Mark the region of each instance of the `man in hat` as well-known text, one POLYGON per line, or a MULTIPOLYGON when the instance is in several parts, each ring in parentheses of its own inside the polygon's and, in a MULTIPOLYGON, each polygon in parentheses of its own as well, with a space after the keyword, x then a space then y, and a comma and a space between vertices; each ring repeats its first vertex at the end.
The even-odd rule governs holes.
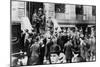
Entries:
POLYGON ((41 33, 45 30, 45 20, 46 22, 45 18, 46 19, 44 14, 43 13, 43 9, 41 8, 39 8, 38 13, 38 22, 39 20, 38 32, 41 33))
POLYGON ((59 62, 59 54, 61 50, 60 46, 56 44, 58 43, 57 42, 55 38, 53 41, 53 44, 50 48, 50 60, 51 64, 54 64, 59 62))
POLYGON ((67 41, 64 45, 64 52, 66 57, 66 61, 67 63, 71 63, 72 55, 73 57, 71 46, 72 48, 72 44, 71 39, 68 39, 68 43, 67 41))
POLYGON ((33 26, 37 32, 37 33, 41 33, 45 28, 45 15, 43 13, 43 9, 41 8, 39 8, 38 11, 34 10, 34 13, 32 17, 32 22, 33 26))

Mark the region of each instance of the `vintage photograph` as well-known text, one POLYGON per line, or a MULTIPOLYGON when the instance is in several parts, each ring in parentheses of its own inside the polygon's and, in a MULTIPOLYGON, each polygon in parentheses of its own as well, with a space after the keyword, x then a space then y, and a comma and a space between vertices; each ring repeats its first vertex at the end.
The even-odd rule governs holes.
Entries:
POLYGON ((11 5, 10 9, 11 15, 11 20, 10 24, 11 28, 11 33, 10 56, 10 63, 11 67, 26 66, 42 65, 57 64, 77 63, 82 62, 95 62, 96 60, 96 7, 97 6, 93 5, 73 4, 61 3, 41 2, 29 1, 11 0, 11 5))

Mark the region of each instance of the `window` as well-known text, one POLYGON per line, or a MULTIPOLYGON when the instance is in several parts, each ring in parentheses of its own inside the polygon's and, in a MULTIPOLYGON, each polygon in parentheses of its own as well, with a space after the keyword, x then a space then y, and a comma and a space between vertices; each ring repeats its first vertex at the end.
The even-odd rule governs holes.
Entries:
POLYGON ((12 11, 12 21, 21 21, 21 17, 25 16, 25 2, 22 2, 12 1, 12 9, 11 7, 12 11))
POLYGON ((83 6, 81 5, 76 5, 76 15, 83 15, 83 6))
POLYGON ((95 16, 96 16, 96 6, 92 6, 92 15, 95 16))
POLYGON ((64 13, 65 11, 65 4, 55 4, 55 12, 58 13, 64 13))

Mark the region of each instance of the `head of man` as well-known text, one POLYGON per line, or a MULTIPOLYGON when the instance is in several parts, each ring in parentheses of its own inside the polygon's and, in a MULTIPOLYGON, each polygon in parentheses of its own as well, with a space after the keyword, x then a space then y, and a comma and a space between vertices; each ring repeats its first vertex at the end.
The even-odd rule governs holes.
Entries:
POLYGON ((50 55, 50 60, 51 64, 53 64, 58 63, 59 57, 59 53, 57 52, 51 52, 50 55))
POLYGON ((38 9, 38 14, 41 15, 43 14, 43 9, 41 8, 38 9))

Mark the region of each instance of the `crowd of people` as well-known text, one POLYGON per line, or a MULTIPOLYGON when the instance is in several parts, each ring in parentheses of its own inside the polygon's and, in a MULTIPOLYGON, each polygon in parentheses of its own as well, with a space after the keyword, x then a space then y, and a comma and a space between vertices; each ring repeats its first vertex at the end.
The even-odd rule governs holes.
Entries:
MULTIPOLYGON (((53 20, 52 22, 51 17, 48 17, 50 18, 46 21, 45 26, 41 26, 41 24, 37 23, 37 22, 39 22, 36 17, 33 21, 33 22, 37 24, 33 27, 32 32, 28 32, 30 31, 27 29, 21 32, 21 49, 19 53, 20 53, 20 57, 18 57, 18 59, 16 63, 14 62, 15 66, 17 64, 18 65, 36 65, 49 64, 66 63, 80 62, 95 61, 96 59, 96 40, 95 27, 90 27, 90 29, 88 30, 88 27, 87 27, 84 32, 82 27, 78 28, 77 26, 71 29, 70 27, 66 28, 62 28, 59 32, 58 29, 58 27, 54 27, 53 20), (89 31, 90 31, 91 32, 87 32, 89 31)), ((44 20, 39 19, 40 21, 41 22, 44 22, 44 20)), ((41 17, 44 17, 42 14, 41 17)), ((37 17, 35 13, 34 15, 37 17)))

